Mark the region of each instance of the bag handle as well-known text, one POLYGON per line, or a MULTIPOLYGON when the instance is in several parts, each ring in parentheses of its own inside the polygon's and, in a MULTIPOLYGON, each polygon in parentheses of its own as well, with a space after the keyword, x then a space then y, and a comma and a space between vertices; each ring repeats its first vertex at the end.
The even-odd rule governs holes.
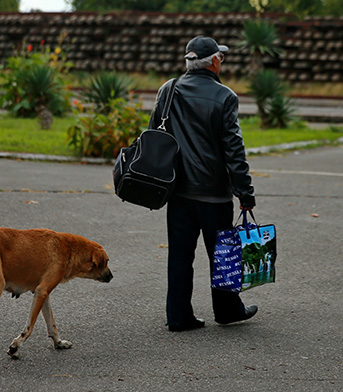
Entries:
MULTIPOLYGON (((242 216, 242 225, 245 229, 247 226, 247 210, 244 209, 241 209, 240 215, 238 217, 236 222, 234 226, 235 227, 237 226, 238 222, 242 216)), ((256 221, 251 210, 248 210, 249 211, 251 216, 254 221, 255 224, 257 225, 256 221)))
POLYGON ((178 79, 176 78, 174 78, 169 89, 167 97, 163 110, 161 118, 162 122, 161 125, 156 129, 160 129, 166 131, 165 122, 169 117, 169 113, 173 96, 174 94, 176 83, 178 79))
POLYGON ((247 211, 248 211, 255 224, 258 231, 260 238, 261 236, 259 226, 256 221, 253 213, 252 210, 250 210, 242 209, 240 214, 235 225, 236 226, 238 221, 241 217, 242 215, 242 225, 245 230, 246 230, 248 240, 250 237, 250 235, 248 227, 247 215, 247 211))

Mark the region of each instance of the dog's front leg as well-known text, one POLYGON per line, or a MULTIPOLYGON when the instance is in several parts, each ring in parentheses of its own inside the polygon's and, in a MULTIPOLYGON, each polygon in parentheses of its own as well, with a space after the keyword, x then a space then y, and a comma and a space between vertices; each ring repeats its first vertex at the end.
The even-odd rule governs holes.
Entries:
POLYGON ((5 286, 5 280, 2 268, 1 260, 1 256, 0 259, 0 298, 1 296, 1 295, 5 286))
POLYGON ((42 310, 43 316, 45 320, 48 332, 48 336, 53 340, 55 348, 58 349, 68 349, 72 347, 72 343, 69 341, 65 340, 61 340, 58 331, 57 327, 52 311, 50 301, 50 297, 48 296, 45 301, 42 310))
POLYGON ((19 349, 22 344, 28 339, 31 334, 39 313, 48 295, 47 291, 36 290, 34 296, 29 315, 26 326, 21 334, 16 338, 12 342, 9 348, 8 353, 12 359, 19 359, 19 349))

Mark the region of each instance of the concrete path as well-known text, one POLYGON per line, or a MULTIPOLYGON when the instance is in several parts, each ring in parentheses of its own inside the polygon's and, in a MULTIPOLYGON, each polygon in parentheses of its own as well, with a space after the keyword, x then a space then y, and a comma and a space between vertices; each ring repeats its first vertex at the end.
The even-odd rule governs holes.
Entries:
POLYGON ((21 360, 12 361, 5 352, 11 340, 21 332, 27 317, 32 296, 28 292, 16 300, 4 292, 0 300, 0 392, 93 391, 182 392, 186 391, 339 392, 343 390, 343 307, 342 274, 343 147, 330 147, 272 156, 260 156, 249 158, 257 195, 256 219, 262 224, 276 223, 278 238, 277 282, 256 288, 241 294, 245 304, 259 304, 259 312, 251 321, 222 327, 213 322, 209 292, 209 273, 204 244, 200 241, 195 264, 194 303, 195 314, 206 319, 206 327, 202 330, 171 334, 164 325, 165 312, 167 242, 165 226, 165 209, 154 212, 122 202, 113 194, 111 166, 32 162, 0 159, 0 208, 1 226, 17 228, 43 227, 83 235, 102 244, 110 256, 114 278, 109 285, 78 279, 56 288, 52 295, 52 305, 62 338, 71 340, 75 346, 69 351, 55 351, 47 335, 43 319, 39 318, 31 337, 23 347, 21 360))

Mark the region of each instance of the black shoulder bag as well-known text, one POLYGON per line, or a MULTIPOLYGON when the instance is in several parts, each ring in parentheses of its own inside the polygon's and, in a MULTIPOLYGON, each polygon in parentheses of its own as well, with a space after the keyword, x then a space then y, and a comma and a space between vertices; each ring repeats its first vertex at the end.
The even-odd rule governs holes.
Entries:
POLYGON ((168 117, 177 79, 173 79, 163 110, 161 118, 162 122, 158 129, 149 129, 143 132, 138 139, 128 147, 122 148, 114 164, 113 175, 115 193, 123 200, 138 205, 157 210, 163 207, 167 202, 174 188, 176 177, 175 170, 177 162, 177 157, 179 149, 179 145, 175 137, 167 132, 164 124, 168 117))

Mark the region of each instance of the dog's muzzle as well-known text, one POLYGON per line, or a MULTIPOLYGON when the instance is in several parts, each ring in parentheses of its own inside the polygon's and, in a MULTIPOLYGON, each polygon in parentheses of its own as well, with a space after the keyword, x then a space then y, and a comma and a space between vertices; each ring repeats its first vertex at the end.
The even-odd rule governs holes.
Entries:
POLYGON ((107 283, 111 281, 113 277, 113 276, 110 270, 108 269, 100 276, 99 281, 107 283))

